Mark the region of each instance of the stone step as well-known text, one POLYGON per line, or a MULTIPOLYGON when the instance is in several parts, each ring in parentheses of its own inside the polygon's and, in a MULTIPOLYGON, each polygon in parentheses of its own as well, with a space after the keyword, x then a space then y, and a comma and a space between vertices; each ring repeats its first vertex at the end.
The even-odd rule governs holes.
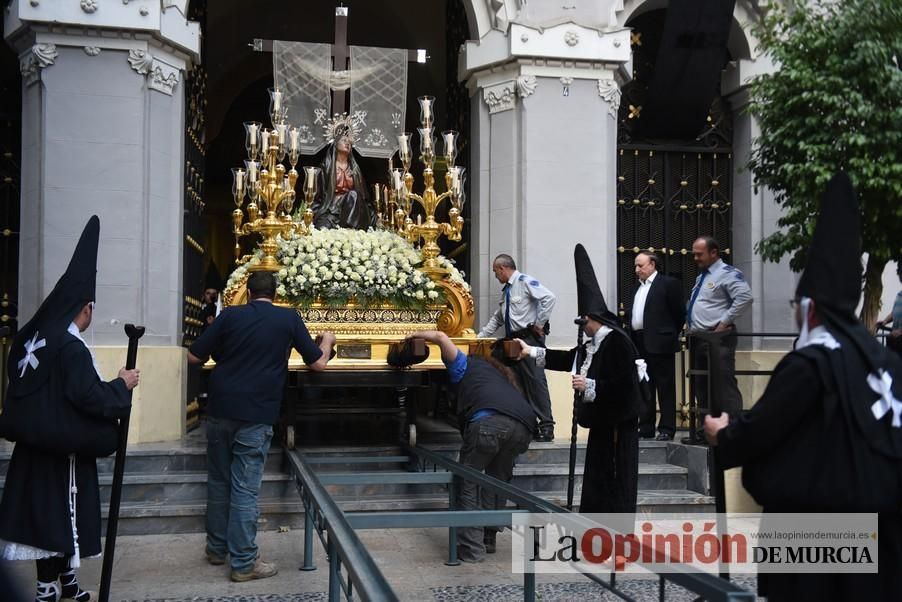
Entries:
MULTIPOLYGON (((161 474, 126 474, 123 482, 122 503, 138 508, 155 508, 189 506, 206 502, 206 472, 178 472, 161 474)), ((375 500, 394 499, 400 500, 428 496, 447 499, 447 486, 443 484, 397 484, 370 483, 355 485, 327 485, 326 489, 338 500, 344 503, 358 501, 363 504, 362 509, 375 500)), ((521 465, 516 467, 512 484, 526 491, 546 492, 550 496, 556 492, 559 497, 567 490, 568 477, 567 466, 555 465, 521 465)), ((687 468, 669 465, 639 465, 639 490, 685 490, 687 468)), ((291 503, 297 499, 296 487, 289 475, 280 473, 264 474, 260 497, 291 503)), ((103 474, 99 476, 101 503, 108 503, 113 475, 103 474)), ((581 476, 582 467, 578 465, 576 473, 581 476)), ((5 480, 0 480, 1 489, 5 480)))
MULTIPOLYGON (((125 468, 126 474, 146 473, 201 472, 206 471, 206 449, 202 446, 187 447, 177 444, 167 449, 164 444, 148 444, 128 449, 125 468)), ((569 444, 565 440, 548 443, 533 442, 528 451, 518 457, 517 464, 567 464, 569 460, 569 444)), ((313 457, 403 455, 398 446, 347 446, 342 448, 328 447, 300 448, 304 453, 313 457)), ((662 464, 668 462, 667 442, 647 441, 640 441, 639 456, 640 463, 662 464)), ((285 466, 283 453, 280 448, 271 448, 265 466, 265 472, 282 472, 285 466)), ((450 459, 456 459, 460 447, 459 443, 430 444, 428 448, 450 459)), ((115 455, 97 459, 98 474, 112 473, 115 460, 115 455)), ((5 476, 11 454, 10 450, 0 451, 0 476, 5 476)), ((582 442, 577 444, 577 465, 584 464, 586 444, 582 442)), ((351 470, 356 469, 352 464, 344 465, 331 465, 329 470, 351 470)))
MULTIPOLYGON (((522 464, 514 467, 513 484, 528 491, 566 491, 569 473, 567 464, 522 464)), ((638 468, 638 486, 640 490, 661 490, 678 489, 683 490, 687 488, 688 468, 667 464, 649 464, 641 463, 638 468)), ((577 463, 575 470, 575 475, 582 475, 583 465, 577 463)))
MULTIPOLYGON (((205 503, 168 504, 160 503, 124 503, 120 510, 119 535, 204 532, 205 503)), ((427 510, 440 510, 448 508, 448 496, 420 494, 400 497, 393 495, 375 495, 360 497, 337 497, 336 502, 346 512, 357 512, 427 510)), ((636 499, 639 513, 662 512, 713 512, 713 498, 685 490, 640 490, 636 499)), ((262 530, 273 530, 286 527, 295 530, 302 529, 304 521, 303 506, 299 499, 284 499, 260 498, 261 515, 257 527, 262 530)), ((536 492, 537 496, 563 507, 566 501, 566 492, 536 492)), ((578 509, 581 488, 576 486, 574 499, 578 509)), ((108 507, 103 503, 102 516, 108 515, 108 507)))

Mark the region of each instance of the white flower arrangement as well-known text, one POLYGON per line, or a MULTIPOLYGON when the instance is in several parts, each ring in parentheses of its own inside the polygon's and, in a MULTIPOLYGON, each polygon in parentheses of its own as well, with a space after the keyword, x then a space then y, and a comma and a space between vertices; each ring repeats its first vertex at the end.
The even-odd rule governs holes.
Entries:
MULTIPOLYGON (((306 307, 316 301, 331 305, 343 305, 353 300, 364 307, 387 303, 406 308, 422 308, 428 305, 441 304, 444 300, 443 293, 433 280, 416 268, 422 263, 421 252, 405 239, 392 231, 340 229, 314 230, 307 236, 293 234, 287 239, 278 238, 280 246, 278 258, 283 266, 277 275, 279 282, 277 294, 298 307, 306 307)), ((469 290, 463 273, 455 267, 452 260, 439 256, 440 265, 449 271, 448 278, 469 290)), ((249 267, 259 262, 261 255, 259 249, 245 264, 237 268, 229 277, 228 287, 245 277, 249 267)))

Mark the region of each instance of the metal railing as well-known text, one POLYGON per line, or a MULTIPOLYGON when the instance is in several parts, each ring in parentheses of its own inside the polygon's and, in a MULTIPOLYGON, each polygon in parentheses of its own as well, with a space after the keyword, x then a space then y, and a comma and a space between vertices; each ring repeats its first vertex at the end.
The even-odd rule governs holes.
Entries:
MULTIPOLYGON (((457 479, 471 481, 502 499, 506 499, 515 504, 520 511, 524 510, 535 513, 569 514, 575 517, 579 515, 520 489, 512 485, 489 476, 475 469, 449 459, 431 450, 416 446, 405 448, 411 455, 428 464, 443 468, 457 479)), ((668 573, 659 573, 659 600, 665 600, 665 583, 669 581, 690 591, 709 602, 755 600, 757 595, 725 579, 709 574, 693 572, 678 566, 671 565, 668 573)), ((594 573, 580 572, 586 577, 621 599, 631 602, 636 600, 616 587, 616 574, 612 572, 608 580, 594 573)), ((524 602, 535 602, 536 596, 535 573, 524 572, 524 602)), ((598 527, 597 523, 584 518, 585 528, 598 527)), ((453 530, 449 535, 449 545, 457 546, 453 530)), ((464 523, 458 526, 471 526, 475 523, 464 523)), ((509 517, 504 527, 512 523, 509 517)), ((475 511, 481 513, 500 511, 475 511)), ((510 517, 512 511, 508 510, 506 514, 510 517)), ((640 566, 644 566, 642 562, 635 562, 640 566)))
MULTIPOLYGON (((398 598, 352 530, 358 529, 409 528, 449 528, 447 565, 457 565, 457 528, 482 526, 511 527, 513 514, 521 512, 546 513, 566 513, 579 521, 578 515, 552 503, 425 448, 401 444, 407 455, 352 457, 306 457, 297 450, 287 452, 289 466, 295 476, 305 507, 304 553, 302 570, 314 570, 313 539, 315 532, 326 549, 329 560, 329 601, 337 600, 342 595, 351 600, 355 590, 363 600, 394 600, 398 598), (325 485, 368 485, 375 484, 448 485, 449 510, 423 511, 358 512, 343 514, 325 489, 325 485), (456 510, 457 492, 463 481, 475 484, 495 495, 516 505, 517 509, 495 510, 456 510), (400 463, 417 468, 419 472, 338 472, 315 474, 312 466, 385 464, 400 463), (342 576, 341 566, 346 568, 347 577, 342 576)), ((669 581, 713 602, 755 599, 755 594, 717 576, 691 572, 681 567, 670 567, 671 572, 659 574, 659 599, 665 601, 665 583, 669 581)), ((635 600, 617 587, 615 573, 608 579, 592 573, 581 573, 622 600, 635 600)), ((524 601, 534 602, 536 598, 536 573, 524 572, 524 601)), ((598 523, 585 519, 585 528, 598 527, 598 523)))
POLYGON ((329 587, 328 598, 330 602, 339 600, 342 592, 348 600, 352 600, 355 591, 362 600, 372 602, 388 602, 400 600, 357 536, 353 528, 302 455, 295 451, 286 454, 305 508, 305 537, 303 570, 315 570, 313 562, 312 537, 314 532, 318 534, 327 552, 329 563, 329 587), (342 576, 342 567, 345 567, 346 576, 342 576))

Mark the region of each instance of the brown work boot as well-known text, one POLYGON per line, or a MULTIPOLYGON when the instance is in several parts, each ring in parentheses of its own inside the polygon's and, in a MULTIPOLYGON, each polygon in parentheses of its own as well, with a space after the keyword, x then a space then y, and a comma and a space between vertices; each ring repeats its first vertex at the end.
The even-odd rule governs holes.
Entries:
POLYGON ((257 558, 253 566, 245 571, 241 571, 231 570, 231 580, 235 582, 244 582, 253 580, 269 578, 277 574, 278 570, 274 564, 266 562, 257 558))

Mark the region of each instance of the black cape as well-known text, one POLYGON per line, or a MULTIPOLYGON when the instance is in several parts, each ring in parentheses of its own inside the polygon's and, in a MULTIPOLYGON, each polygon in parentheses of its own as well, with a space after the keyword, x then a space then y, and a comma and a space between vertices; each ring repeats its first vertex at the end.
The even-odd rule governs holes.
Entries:
MULTIPOLYGON (((842 332, 832 333, 841 346, 837 350, 814 344, 789 354, 779 363, 762 397, 751 410, 741 414, 719 433, 716 457, 721 469, 743 465, 743 485, 766 512, 879 512, 879 574, 803 574, 797 575, 759 574, 759 593, 771 600, 832 599, 891 600, 902 596, 902 510, 902 460, 884 445, 893 431, 891 411, 878 420, 864 421, 877 397, 867 383, 871 363, 842 332)), ((894 397, 902 399, 902 361, 887 356, 876 358, 893 379, 894 397)), ((875 344, 868 355, 886 353, 875 344)))
MULTIPOLYGON (((636 508, 638 483, 638 420, 640 400, 634 347, 623 330, 617 329, 607 335, 593 357, 586 377, 594 379, 596 396, 593 402, 581 403, 578 410, 579 424, 590 429, 586 452, 579 511, 583 513, 634 513, 636 508)), ((568 351, 546 349, 545 369, 570 372, 578 349, 574 348, 568 351)))
MULTIPOLYGON (((19 441, 15 446, 7 472, 0 509, 0 540, 22 544, 46 551, 72 555, 76 552, 69 512, 69 455, 35 443, 19 441)), ((9 398, 6 404, 32 404, 38 396, 84 415, 103 421, 125 416, 130 403, 124 381, 118 378, 108 383, 101 381, 95 370, 90 352, 79 339, 68 333, 63 336, 58 352, 46 360, 50 363, 47 379, 42 386, 22 397, 9 398)), ((76 497, 76 522, 80 557, 95 556, 101 552, 101 515, 96 460, 94 456, 77 455, 75 463, 76 497)))

